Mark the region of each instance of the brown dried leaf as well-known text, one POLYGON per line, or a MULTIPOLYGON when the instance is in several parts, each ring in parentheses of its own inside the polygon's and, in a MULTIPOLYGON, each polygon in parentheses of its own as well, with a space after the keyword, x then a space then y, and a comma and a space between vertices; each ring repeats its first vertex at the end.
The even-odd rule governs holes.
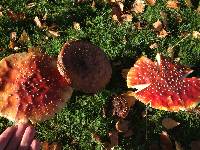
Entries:
POLYGON ((164 38, 170 33, 168 32, 164 29, 162 29, 158 34, 157 36, 160 38, 164 38))
POLYGON ((159 47, 157 43, 154 43, 150 45, 149 48, 151 49, 155 49, 159 47))
POLYGON ((181 146, 179 142, 175 141, 175 144, 176 150, 184 150, 182 146, 181 146))
POLYGON ((127 79, 127 75, 130 69, 122 69, 122 72, 121 73, 123 78, 126 79, 127 79))
POLYGON ((178 9, 180 6, 178 1, 176 0, 168 0, 166 4, 166 7, 169 8, 174 9, 178 9))
POLYGON ((147 4, 151 5, 149 6, 154 6, 156 4, 156 0, 146 0, 147 4))
POLYGON ((132 16, 131 14, 124 14, 121 16, 124 22, 131 22, 133 17, 132 16))
POLYGON ((129 128, 129 121, 121 119, 115 124, 115 126, 117 131, 120 132, 127 132, 129 128))
POLYGON ((76 30, 80 30, 80 23, 76 22, 73 22, 73 28, 76 30))
POLYGON ((163 28, 162 22, 159 20, 158 20, 154 23, 153 24, 154 30, 157 31, 161 31, 163 28))
POLYGON ((168 134, 166 133, 168 132, 162 131, 161 135, 160 133, 160 138, 161 146, 162 150, 173 150, 173 145, 170 139, 168 134))
POLYGON ((135 1, 132 7, 133 7, 132 10, 133 11, 136 13, 143 13, 145 8, 145 5, 144 0, 135 0, 135 1))
POLYGON ((122 20, 121 15, 122 17, 122 12, 119 6, 117 5, 116 5, 112 7, 112 20, 117 22, 121 22, 122 20))
POLYGON ((48 142, 44 141, 46 142, 42 142, 41 145, 41 149, 44 150, 49 150, 49 146, 48 142))
POLYGON ((18 13, 13 12, 12 10, 8 10, 7 13, 8 17, 9 16, 11 20, 16 21, 20 21, 25 19, 26 18, 25 14, 20 12, 18 13))
POLYGON ((17 33, 15 32, 11 32, 10 34, 10 38, 9 47, 10 49, 14 49, 16 45, 15 40, 16 42, 17 37, 17 33))
POLYGON ((59 37, 60 35, 61 34, 57 31, 49 30, 48 31, 50 34, 51 35, 54 37, 59 37))
POLYGON ((162 125, 167 129, 171 129, 179 125, 180 123, 170 118, 164 118, 162 121, 162 125))
POLYGON ((36 26, 40 27, 38 28, 43 28, 42 24, 39 18, 37 16, 34 18, 34 22, 36 23, 36 26))
POLYGON ((191 0, 185 0, 185 2, 188 7, 192 7, 192 3, 191 0))
POLYGON ((25 43, 29 41, 30 40, 29 36, 25 30, 23 30, 22 34, 21 34, 19 39, 18 42, 23 43, 25 43))
POLYGON ((134 23, 135 28, 139 30, 143 29, 142 28, 141 23, 139 20, 138 22, 134 23))
POLYGON ((200 150, 200 140, 195 140, 197 141, 192 141, 191 144, 191 150, 200 150))
POLYGON ((196 38, 200 38, 200 32, 196 31, 193 31, 192 34, 193 37, 196 38))
POLYGON ((53 143, 49 146, 49 150, 61 150, 62 148, 60 144, 53 142, 55 143, 53 143))
POLYGON ((30 47, 32 48, 28 48, 28 52, 41 53, 42 51, 43 50, 39 47, 30 47))
POLYGON ((92 138, 97 142, 101 143, 102 141, 101 137, 96 133, 92 133, 92 138))

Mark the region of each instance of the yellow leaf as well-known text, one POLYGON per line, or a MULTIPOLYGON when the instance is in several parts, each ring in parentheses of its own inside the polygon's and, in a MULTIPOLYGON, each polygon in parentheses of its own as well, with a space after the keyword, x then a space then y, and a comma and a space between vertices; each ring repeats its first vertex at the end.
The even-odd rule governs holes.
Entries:
POLYGON ((179 125, 181 123, 174 121, 176 120, 174 120, 170 118, 164 118, 162 121, 162 125, 167 129, 171 129, 179 125))

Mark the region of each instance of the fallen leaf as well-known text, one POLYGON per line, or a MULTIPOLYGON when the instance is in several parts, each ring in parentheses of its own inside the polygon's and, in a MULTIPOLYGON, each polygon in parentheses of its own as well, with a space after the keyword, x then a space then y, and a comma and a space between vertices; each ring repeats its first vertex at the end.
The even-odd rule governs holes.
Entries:
POLYGON ((130 69, 122 69, 122 72, 121 73, 123 78, 126 79, 127 79, 127 75, 130 69))
POLYGON ((73 22, 73 28, 76 30, 80 30, 80 23, 76 22, 73 22))
POLYGON ((180 123, 170 118, 164 118, 162 121, 162 125, 167 129, 171 129, 179 125, 180 123))
POLYGON ((20 21, 25 19, 26 18, 25 14, 20 12, 18 13, 16 13, 11 10, 7 10, 7 14, 10 18, 11 20, 16 21, 20 21))
POLYGON ((27 8, 31 8, 35 6, 37 4, 33 2, 32 3, 28 3, 26 6, 27 8))
POLYGON ((121 119, 115 124, 115 126, 117 131, 120 132, 127 132, 129 128, 129 121, 121 119))
POLYGON ((121 16, 124 22, 131 22, 133 17, 132 16, 131 14, 124 14, 121 16))
POLYGON ((14 49, 16 45, 15 40, 16 42, 17 37, 17 33, 15 32, 11 32, 10 34, 10 38, 9 47, 10 49, 14 49))
POLYGON ((37 16, 34 18, 34 22, 36 23, 36 27, 37 26, 40 28, 42 28, 42 24, 39 18, 37 16))
POLYGON ((121 2, 117 2, 117 4, 119 7, 121 11, 122 13, 124 9, 124 4, 121 2))
POLYGON ((96 4, 94 0, 93 0, 91 6, 92 8, 96 8, 96 4))
POLYGON ((55 143, 50 144, 49 146, 49 150, 61 150, 62 148, 60 144, 53 142, 55 143))
POLYGON ((170 33, 168 32, 164 29, 162 29, 158 34, 157 36, 160 38, 164 38, 170 33))
POLYGON ((0 17, 4 16, 3 15, 3 12, 1 10, 0 12, 0 17))
POLYGON ((193 31, 192 34, 193 37, 196 38, 200 38, 200 32, 196 31, 193 31))
POLYGON ((179 2, 176 0, 168 0, 166 4, 167 9, 168 8, 177 9, 181 6, 179 6, 179 2))
POLYGON ((149 48, 151 49, 155 49, 159 47, 157 43, 154 43, 150 45, 149 48))
POLYGON ((175 144, 176 150, 184 150, 182 146, 181 146, 179 142, 175 141, 175 144))
POLYGON ((163 28, 162 22, 159 20, 158 20, 154 23, 153 24, 154 30, 157 31, 161 31, 163 28))
POLYGON ((146 0, 147 4, 151 5, 149 6, 154 6, 156 4, 156 0, 146 0))
POLYGON ((93 139, 97 142, 101 143, 102 141, 101 137, 96 133, 92 133, 92 139, 93 139))
POLYGON ((54 37, 59 37, 60 35, 61 34, 57 31, 48 30, 48 31, 50 34, 51 35, 54 37))
POLYGON ((164 150, 173 150, 173 145, 170 139, 168 134, 166 133, 168 132, 162 131, 162 133, 160 135, 161 149, 164 150))
POLYGON ((135 28, 139 30, 143 29, 142 28, 141 22, 139 21, 135 23, 134 24, 135 28))
POLYGON ((49 150, 49 146, 48 142, 44 141, 46 142, 42 142, 41 145, 41 149, 44 150, 49 150))
POLYGON ((122 13, 120 7, 117 5, 116 5, 112 7, 112 20, 118 22, 122 22, 122 17, 121 19, 122 13))
POLYGON ((192 141, 191 144, 191 150, 200 150, 200 140, 195 140, 197 141, 192 141))
POLYGON ((23 30, 22 34, 21 34, 19 39, 18 42, 23 43, 25 43, 29 41, 30 40, 29 36, 25 30, 23 30))
POLYGON ((185 0, 185 2, 188 7, 192 7, 193 6, 191 0, 185 0))
POLYGON ((42 51, 43 50, 39 47, 30 47, 29 49, 28 47, 28 52, 41 53, 42 51))
POLYGON ((132 9, 130 9, 136 13, 143 13, 144 12, 145 6, 144 0, 135 0, 135 1, 132 6, 132 9))

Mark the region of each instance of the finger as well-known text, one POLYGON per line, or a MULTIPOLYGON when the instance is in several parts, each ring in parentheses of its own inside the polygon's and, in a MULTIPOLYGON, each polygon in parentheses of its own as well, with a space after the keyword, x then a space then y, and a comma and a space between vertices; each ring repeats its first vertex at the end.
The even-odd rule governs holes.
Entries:
POLYGON ((19 146, 18 150, 28 150, 29 149, 35 135, 35 129, 33 127, 29 126, 28 126, 25 131, 23 137, 19 146))
POLYGON ((13 127, 8 127, 0 136, 0 150, 3 150, 6 146, 7 145, 9 140, 10 140, 12 136, 15 132, 16 131, 16 127, 12 126, 13 127))
POLYGON ((24 133, 26 129, 27 125, 26 125, 22 124, 24 125, 19 125, 18 124, 17 129, 14 135, 13 135, 6 148, 6 150, 12 150, 16 149, 19 145, 23 136, 24 133))
POLYGON ((40 142, 36 140, 33 140, 30 147, 30 150, 40 150, 40 142))

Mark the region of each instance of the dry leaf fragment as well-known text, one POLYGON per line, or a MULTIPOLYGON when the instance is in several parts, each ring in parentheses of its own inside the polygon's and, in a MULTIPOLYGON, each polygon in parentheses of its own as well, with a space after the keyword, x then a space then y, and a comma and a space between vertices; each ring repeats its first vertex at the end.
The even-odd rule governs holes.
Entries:
POLYGON ((80 23, 76 22, 73 22, 73 28, 76 30, 80 30, 80 23))
POLYGON ((26 6, 27 8, 31 8, 35 6, 37 4, 33 2, 32 3, 28 3, 26 6))
POLYGON ((54 37, 59 37, 60 35, 61 34, 57 31, 49 30, 48 31, 50 34, 51 35, 54 37))
POLYGON ((120 17, 122 17, 123 21, 127 22, 131 22, 133 17, 132 16, 131 14, 124 14, 120 17))
POLYGON ((53 142, 55 143, 53 143, 49 146, 49 150, 61 150, 62 149, 60 144, 53 142))
POLYGON ((167 129, 171 129, 179 125, 180 123, 170 118, 164 118, 162 121, 162 125, 167 129))
POLYGON ((175 144, 176 150, 184 150, 182 146, 181 146, 179 142, 175 141, 175 144))
POLYGON ((96 8, 96 4, 94 0, 93 0, 91 6, 92 8, 96 8))
POLYGON ((200 38, 200 32, 196 31, 193 31, 192 34, 193 37, 196 38, 200 38))
POLYGON ((102 141, 101 137, 96 133, 92 133, 92 139, 93 139, 97 142, 101 143, 102 141))
POLYGON ((176 0, 168 0, 166 4, 166 6, 167 8, 178 9, 180 6, 178 1, 176 0))
POLYGON ((135 3, 134 1, 132 8, 133 6, 132 11, 134 11, 136 13, 143 13, 145 8, 145 5, 144 0, 135 0, 135 3))
POLYGON ((10 38, 9 47, 10 49, 14 49, 16 45, 15 40, 16 42, 17 34, 16 32, 11 32, 10 34, 10 38))
POLYGON ((192 141, 191 144, 191 150, 200 150, 200 140, 195 140, 197 141, 192 141))
POLYGON ((127 132, 129 128, 129 121, 121 119, 115 124, 115 126, 117 131, 120 132, 127 132))
POLYGON ((119 7, 121 11, 122 13, 124 9, 124 4, 121 2, 117 2, 117 4, 119 7))
POLYGON ((188 7, 192 7, 193 6, 191 0, 185 0, 185 2, 188 7))
POLYGON ((154 43, 150 45, 149 48, 151 49, 155 49, 159 47, 157 43, 154 43))
POLYGON ((36 27, 37 26, 40 28, 42 28, 42 24, 39 18, 37 16, 34 18, 34 22, 36 23, 36 27))
POLYGON ((156 0, 146 0, 147 4, 151 5, 149 6, 154 6, 156 4, 156 0))
POLYGON ((154 23, 153 24, 154 30, 157 31, 161 31, 163 28, 162 22, 159 20, 158 20, 154 23))
POLYGON ((134 24, 135 28, 139 30, 143 29, 142 28, 141 22, 139 21, 135 23, 134 24))
POLYGON ((117 5, 116 5, 112 7, 112 20, 117 22, 121 22, 122 20, 121 15, 122 17, 122 12, 119 6, 117 5))
POLYGON ((41 53, 42 51, 43 50, 39 47, 32 47, 28 48, 28 50, 29 54, 31 52, 37 53, 41 53))
POLYGON ((12 10, 8 10, 7 13, 8 17, 9 16, 11 20, 16 21, 20 21, 25 19, 26 18, 25 14, 20 12, 18 13, 13 12, 12 10))
POLYGON ((157 36, 160 38, 164 38, 170 33, 168 32, 164 29, 162 29, 158 34, 157 36))
POLYGON ((25 43, 29 41, 30 40, 29 36, 25 30, 23 30, 22 34, 21 34, 19 39, 18 42, 23 43, 25 43))
POLYGON ((168 132, 162 131, 161 135, 160 133, 160 138, 161 146, 162 150, 173 150, 173 145, 170 139, 168 134, 166 133, 168 132))

